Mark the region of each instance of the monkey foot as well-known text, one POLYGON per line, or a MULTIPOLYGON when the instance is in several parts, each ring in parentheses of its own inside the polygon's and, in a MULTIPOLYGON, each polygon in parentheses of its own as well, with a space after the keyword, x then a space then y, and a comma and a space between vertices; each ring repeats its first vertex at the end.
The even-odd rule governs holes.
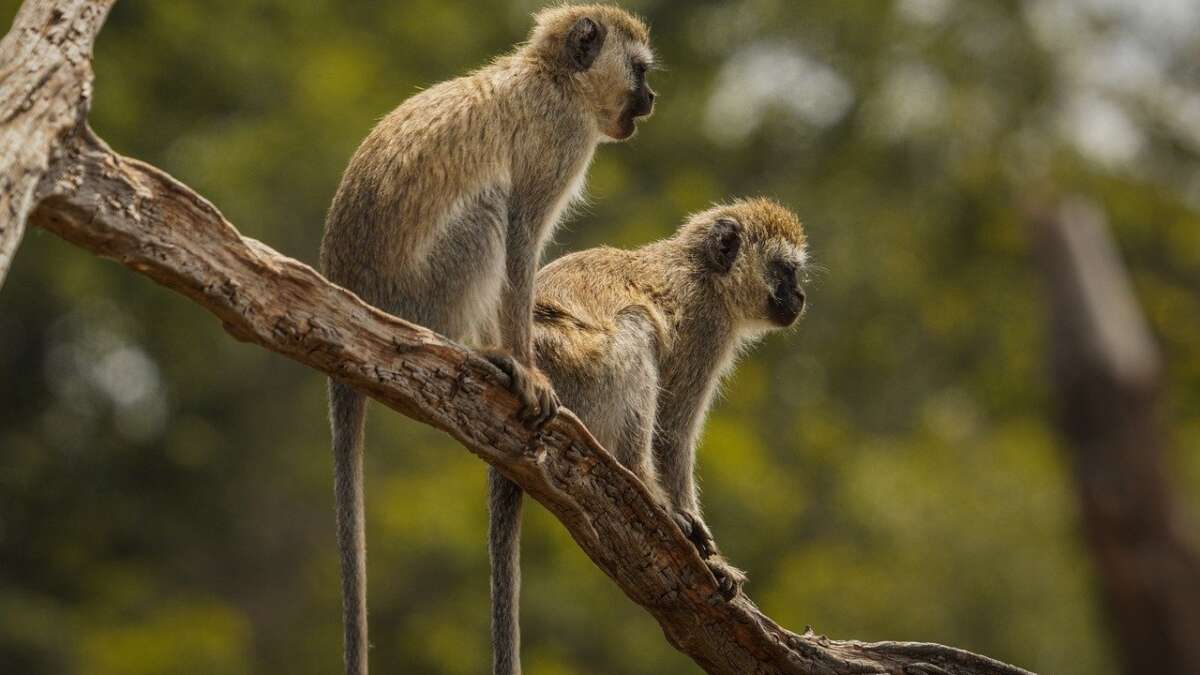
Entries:
POLYGON ((675 511, 672 516, 684 535, 693 543, 702 558, 707 559, 718 553, 714 538, 705 523, 696 515, 687 511, 675 511))
POLYGON ((557 415, 560 405, 558 397, 546 376, 539 370, 524 366, 510 355, 496 352, 485 352, 483 356, 508 376, 508 388, 518 399, 522 406, 518 414, 521 420, 535 429, 540 429, 557 415))
POLYGON ((747 579, 746 573, 730 564, 722 557, 718 555, 710 558, 705 561, 716 580, 718 588, 725 600, 730 600, 738 595, 747 579))

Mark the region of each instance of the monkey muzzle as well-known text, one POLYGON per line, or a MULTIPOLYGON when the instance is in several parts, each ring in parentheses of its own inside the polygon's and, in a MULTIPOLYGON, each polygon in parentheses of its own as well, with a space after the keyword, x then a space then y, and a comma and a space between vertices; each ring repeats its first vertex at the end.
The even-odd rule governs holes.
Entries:
POLYGON ((609 136, 617 140, 624 140, 632 137, 636 130, 636 121, 641 118, 649 117, 653 111, 656 94, 647 84, 631 92, 616 121, 616 127, 613 131, 609 132, 609 136))
POLYGON ((644 86, 634 93, 629 110, 629 116, 634 119, 648 117, 653 112, 656 93, 648 86, 644 86))
POLYGON ((802 288, 787 286, 779 286, 771 296, 769 304, 769 318, 780 327, 791 326, 802 315, 806 301, 806 297, 802 288))

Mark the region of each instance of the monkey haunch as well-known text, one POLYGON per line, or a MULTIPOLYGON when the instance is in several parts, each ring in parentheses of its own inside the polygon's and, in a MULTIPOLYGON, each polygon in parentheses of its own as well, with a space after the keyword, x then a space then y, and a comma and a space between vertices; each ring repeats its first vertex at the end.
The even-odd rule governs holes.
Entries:
MULTIPOLYGON (((541 425, 557 412, 558 399, 532 361, 531 314, 533 279, 543 246, 565 208, 579 195, 596 145, 603 140, 623 140, 634 133, 636 119, 651 114, 654 96, 644 77, 652 62, 647 29, 638 19, 614 7, 590 5, 553 8, 540 13, 527 43, 472 74, 434 86, 410 98, 383 119, 358 148, 344 174, 329 212, 320 261, 326 275, 375 306, 452 337, 501 346, 507 351, 491 356, 509 375, 527 421, 541 425)), ((352 675, 365 675, 367 638, 365 541, 363 522, 361 448, 366 399, 338 381, 330 381, 330 405, 334 455, 338 537, 342 560, 346 669, 352 675)))
MULTIPOLYGON (((792 213, 770 200, 752 199, 716 207, 691 217, 673 237, 632 251, 601 247, 565 256, 541 270, 536 278, 534 344, 538 360, 565 404, 577 413, 597 439, 642 480, 707 561, 727 597, 735 596, 746 577, 722 558, 701 515, 694 473, 696 443, 718 383, 732 368, 738 352, 767 331, 792 325, 804 310, 805 296, 799 281, 806 261, 806 239, 801 225, 792 213)), ((519 674, 517 614, 519 587, 519 541, 521 490, 492 469, 490 483, 494 672, 498 675, 519 674)))

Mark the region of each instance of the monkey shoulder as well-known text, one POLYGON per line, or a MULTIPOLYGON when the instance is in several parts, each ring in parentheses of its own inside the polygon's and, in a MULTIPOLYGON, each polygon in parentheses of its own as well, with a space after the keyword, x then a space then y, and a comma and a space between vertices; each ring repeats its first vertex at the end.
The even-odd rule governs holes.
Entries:
POLYGON ((428 164, 443 162, 462 172, 483 161, 485 170, 493 171, 492 162, 503 159, 511 134, 504 111, 505 105, 493 81, 476 73, 438 83, 413 95, 395 108, 378 123, 364 144, 364 148, 381 152, 384 160, 395 170, 429 170, 428 164))

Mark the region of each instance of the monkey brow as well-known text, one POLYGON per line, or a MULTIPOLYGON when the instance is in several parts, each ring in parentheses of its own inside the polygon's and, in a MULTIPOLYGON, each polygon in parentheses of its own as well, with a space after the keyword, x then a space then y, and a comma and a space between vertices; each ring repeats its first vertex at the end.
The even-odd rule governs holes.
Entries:
POLYGON ((631 59, 634 65, 639 65, 649 70, 656 70, 658 67, 658 61, 653 51, 647 45, 638 44, 633 51, 631 59))

